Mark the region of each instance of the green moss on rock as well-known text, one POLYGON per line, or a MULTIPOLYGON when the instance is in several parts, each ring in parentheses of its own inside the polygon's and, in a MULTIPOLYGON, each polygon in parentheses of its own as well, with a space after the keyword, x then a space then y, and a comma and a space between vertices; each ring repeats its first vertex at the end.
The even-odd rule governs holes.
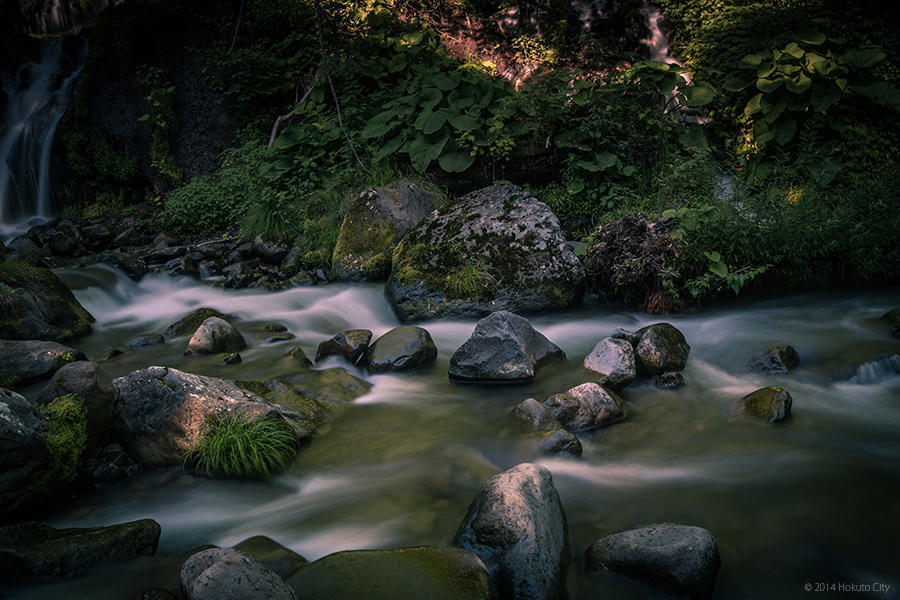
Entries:
POLYGON ((87 410, 81 397, 76 394, 68 394, 57 398, 40 409, 48 431, 43 438, 49 455, 53 478, 58 482, 65 483, 74 480, 80 460, 87 443, 87 410))

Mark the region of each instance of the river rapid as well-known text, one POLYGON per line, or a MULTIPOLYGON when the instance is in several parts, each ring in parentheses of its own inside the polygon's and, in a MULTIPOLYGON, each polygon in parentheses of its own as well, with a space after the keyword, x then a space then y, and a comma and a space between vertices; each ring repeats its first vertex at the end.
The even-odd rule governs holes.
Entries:
MULTIPOLYGON (((199 544, 232 545, 252 535, 267 535, 311 560, 340 550, 449 544, 480 484, 494 474, 522 462, 537 462, 551 470, 566 513, 575 553, 569 583, 573 598, 656 598, 653 591, 614 577, 585 576, 583 550, 596 539, 639 523, 666 521, 702 526, 716 535, 722 560, 715 598, 797 598, 807 583, 868 584, 871 590, 852 597, 899 598, 900 580, 900 376, 892 375, 866 383, 850 382, 857 365, 900 348, 876 318, 900 304, 900 288, 866 292, 813 293, 762 301, 747 301, 664 319, 682 330, 692 348, 684 375, 688 385, 674 392, 635 382, 623 391, 631 413, 624 423, 580 435, 585 453, 579 460, 539 456, 533 435, 509 413, 513 406, 527 397, 544 398, 584 382, 579 364, 594 345, 618 327, 634 329, 663 319, 588 302, 572 311, 531 317, 532 324, 565 351, 569 359, 545 367, 532 384, 482 386, 450 383, 446 374, 450 356, 471 334, 475 320, 424 323, 440 351, 436 363, 426 371, 372 376, 333 357, 315 368, 342 366, 375 386, 322 431, 285 472, 267 482, 214 480, 173 469, 141 472, 129 480, 64 502, 48 521, 55 527, 88 527, 152 517, 163 526, 158 555, 92 571, 82 578, 48 582, 8 591, 8 598, 121 600, 153 586, 177 585, 178 555, 199 544), (793 415, 787 422, 771 427, 735 417, 733 401, 765 385, 783 385, 793 396, 793 415), (775 344, 793 344, 802 360, 799 369, 786 377, 741 374, 741 366, 751 355, 775 344), (891 585, 887 594, 870 586, 891 585)), ((378 336, 399 324, 378 285, 330 285, 273 292, 220 290, 191 279, 153 274, 136 284, 110 268, 96 267, 59 273, 97 320, 94 334, 75 345, 96 360, 109 345, 121 346, 138 334, 156 332, 198 307, 207 306, 240 316, 239 328, 251 344, 240 365, 221 366, 217 357, 185 357, 186 337, 100 363, 114 378, 150 365, 166 365, 194 373, 236 379, 267 379, 295 369, 283 355, 298 343, 311 358, 319 342, 347 328, 369 328, 378 336), (283 322, 297 339, 264 346, 262 323, 283 322)))

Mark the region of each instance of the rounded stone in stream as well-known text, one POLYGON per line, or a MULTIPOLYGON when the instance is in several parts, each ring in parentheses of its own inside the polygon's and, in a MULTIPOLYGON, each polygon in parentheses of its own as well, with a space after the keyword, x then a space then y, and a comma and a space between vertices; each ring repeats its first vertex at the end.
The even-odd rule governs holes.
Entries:
POLYGON ((627 416, 627 405, 618 395, 596 383, 590 382, 575 387, 562 394, 557 394, 547 399, 543 405, 568 431, 582 431, 610 425, 624 420, 627 416))
POLYGON ((738 400, 735 407, 738 413, 762 420, 769 424, 780 422, 784 420, 790 415, 792 404, 792 397, 786 390, 777 386, 770 386, 755 391, 738 400))
POLYGON ((371 346, 368 359, 368 370, 373 373, 380 373, 401 371, 432 364, 437 355, 437 349, 428 331, 420 327, 410 326, 400 326, 389 331, 376 340, 371 346))
POLYGON ((657 323, 638 330, 635 334, 640 336, 634 348, 639 362, 639 366, 646 374, 653 376, 669 371, 679 371, 684 369, 690 351, 690 347, 681 331, 667 323, 657 323))
POLYGON ((186 600, 296 600, 296 594, 275 572, 267 568, 245 553, 233 548, 213 548, 196 553, 186 560, 181 571, 181 585, 183 594, 186 600))
POLYGON ((264 566, 278 574, 281 578, 286 579, 309 562, 300 555, 268 537, 259 535, 246 539, 233 547, 249 555, 264 566))
POLYGON ((799 364, 799 357, 794 347, 787 346, 774 346, 751 357, 744 366, 744 371, 751 373, 786 374, 795 369, 799 364))
POLYGON ((559 429, 545 434, 538 443, 538 448, 542 453, 554 455, 558 454, 569 455, 576 457, 582 456, 583 448, 578 436, 565 430, 559 429))
POLYGON ((315 359, 316 363, 329 356, 335 355, 343 357, 352 364, 358 364, 365 360, 373 334, 369 329, 351 329, 337 334, 331 338, 320 343, 317 350, 315 359))
POLYGON ((700 527, 668 523, 653 523, 632 528, 603 538, 592 544, 585 552, 587 573, 610 571, 647 585, 655 587, 679 597, 698 599, 706 599, 711 597, 720 562, 716 539, 710 532, 700 527))
POLYGON ((133 338, 126 343, 127 347, 134 349, 163 344, 165 340, 163 336, 158 334, 146 334, 133 338))
POLYGON ((194 333, 189 342, 185 354, 209 354, 239 351, 247 347, 246 341, 233 325, 219 317, 210 317, 203 322, 194 333))
POLYGON ((620 390, 636 379, 637 372, 634 349, 629 341, 611 337, 606 337, 598 343, 584 360, 583 365, 587 370, 597 373, 601 376, 600 383, 615 389, 620 390))
POLYGON ((124 355, 126 353, 119 348, 115 347, 110 347, 106 349, 101 357, 101 360, 110 360, 124 355))
POLYGON ((196 330, 205 320, 211 317, 216 317, 231 322, 231 317, 211 308, 204 307, 196 310, 168 326, 163 335, 169 337, 178 337, 190 334, 196 330))
POLYGON ((520 420, 532 426, 535 431, 542 432, 553 432, 562 428, 561 424, 556 417, 534 398, 528 398, 513 409, 513 414, 520 420))
POLYGON ((550 472, 546 468, 530 463, 524 463, 496 475, 484 483, 469 507, 454 539, 454 545, 471 551, 483 560, 501 600, 525 598, 556 600, 567 598, 566 578, 570 560, 569 537, 565 515, 550 472))
POLYGON ((662 374, 661 374, 654 379, 654 384, 657 388, 668 389, 677 389, 685 385, 685 381, 683 375, 677 372, 667 372, 662 374))

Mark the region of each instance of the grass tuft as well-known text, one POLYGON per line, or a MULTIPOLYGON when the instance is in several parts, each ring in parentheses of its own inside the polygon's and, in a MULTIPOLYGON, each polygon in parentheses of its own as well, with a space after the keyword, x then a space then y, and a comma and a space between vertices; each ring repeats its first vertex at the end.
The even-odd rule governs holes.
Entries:
POLYGON ((197 470, 212 475, 252 479, 269 477, 287 466, 296 454, 297 448, 296 434, 283 420, 265 418, 250 420, 243 414, 237 413, 211 419, 196 447, 185 456, 185 464, 192 464, 197 470))

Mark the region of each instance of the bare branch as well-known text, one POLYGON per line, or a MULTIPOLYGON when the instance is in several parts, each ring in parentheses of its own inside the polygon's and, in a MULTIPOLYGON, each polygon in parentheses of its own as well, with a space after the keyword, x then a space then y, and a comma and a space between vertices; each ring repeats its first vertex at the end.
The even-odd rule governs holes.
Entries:
POLYGON ((278 134, 282 124, 290 121, 296 114, 296 109, 304 103, 310 96, 313 87, 311 83, 306 88, 304 95, 298 100, 293 108, 287 113, 277 117, 270 134, 269 140, 267 148, 271 149, 278 134))

